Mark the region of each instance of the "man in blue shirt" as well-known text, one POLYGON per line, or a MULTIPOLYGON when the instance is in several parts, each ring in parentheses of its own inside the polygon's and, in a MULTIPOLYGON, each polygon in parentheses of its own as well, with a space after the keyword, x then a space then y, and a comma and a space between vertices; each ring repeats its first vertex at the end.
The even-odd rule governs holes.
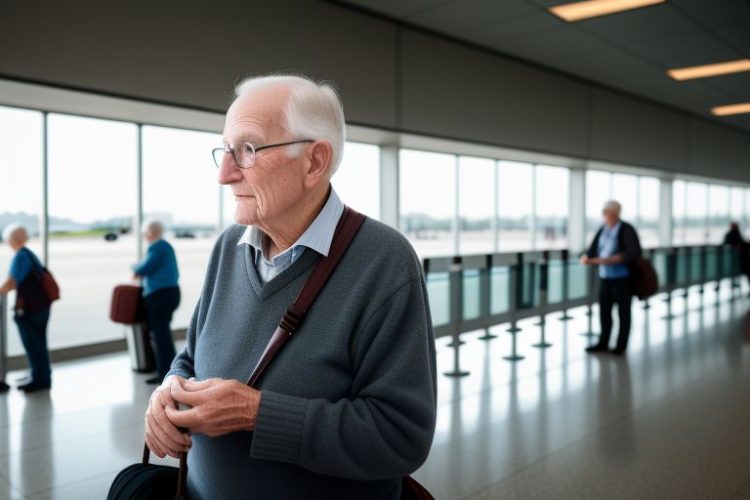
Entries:
POLYGON ((171 333, 171 322, 173 314, 180 302, 180 290, 178 285, 179 273, 174 248, 162 238, 164 230, 162 224, 157 221, 147 221, 143 226, 143 236, 149 244, 146 257, 139 263, 133 266, 134 278, 143 278, 144 296, 148 323, 156 353, 157 376, 147 380, 147 384, 160 384, 169 369, 176 352, 171 333))
POLYGON ((619 331, 616 347, 611 353, 622 356, 626 350, 631 326, 631 305, 633 289, 631 265, 641 257, 642 251, 637 233, 633 226, 620 219, 621 205, 613 200, 606 203, 603 210, 604 224, 597 233, 587 253, 581 257, 581 263, 599 266, 600 287, 599 296, 601 335, 598 343, 585 349, 591 353, 608 351, 612 325, 612 307, 616 303, 618 307, 619 331))
POLYGON ((28 240, 28 232, 21 225, 10 225, 3 232, 3 241, 7 242, 15 253, 7 280, 0 287, 0 295, 4 295, 12 290, 16 290, 16 303, 14 309, 14 320, 18 328, 31 370, 31 379, 17 387, 27 393, 51 388, 51 368, 47 344, 47 325, 49 320, 51 303, 41 287, 39 276, 43 266, 39 259, 25 245, 28 240))

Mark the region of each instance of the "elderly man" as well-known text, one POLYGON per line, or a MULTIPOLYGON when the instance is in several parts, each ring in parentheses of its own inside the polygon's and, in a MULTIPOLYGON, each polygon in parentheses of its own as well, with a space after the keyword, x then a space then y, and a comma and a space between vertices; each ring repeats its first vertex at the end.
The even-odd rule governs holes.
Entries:
POLYGON ((598 265, 600 281, 599 302, 601 332, 599 342, 587 348, 587 352, 592 353, 608 351, 611 332, 613 324, 612 317, 612 307, 616 303, 618 308, 619 322, 619 332, 616 346, 611 352, 617 355, 622 355, 626 352, 631 324, 631 305, 633 290, 631 265, 643 255, 638 235, 633 226, 620 219, 621 205, 613 200, 606 203, 603 210, 604 224, 597 233, 587 253, 581 259, 582 264, 598 265))
POLYGON ((400 498, 402 477, 420 467, 431 447, 436 415, 435 351, 427 295, 419 261, 406 239, 393 229, 370 219, 366 220, 301 326, 268 368, 257 391, 245 383, 288 305, 292 303, 318 259, 328 254, 335 228, 344 206, 329 182, 341 160, 344 143, 344 113, 334 89, 295 75, 251 78, 237 87, 237 98, 227 112, 223 137, 225 146, 214 152, 221 184, 230 186, 236 199, 235 224, 221 235, 212 253, 203 290, 189 327, 186 347, 179 353, 166 380, 152 395, 146 417, 146 443, 159 457, 189 450, 188 496, 196 498, 400 498), (190 435, 180 433, 178 428, 189 429, 190 435), (178 411, 178 403, 191 408, 178 411))
POLYGON ((36 255, 25 246, 29 238, 26 229, 22 226, 13 224, 5 228, 2 235, 3 241, 7 242, 15 254, 10 267, 9 277, 0 288, 0 295, 4 295, 12 290, 16 289, 16 303, 14 309, 14 317, 31 370, 31 377, 18 386, 21 391, 30 392, 49 389, 51 385, 51 368, 47 344, 47 325, 49 320, 51 303, 41 287, 41 283, 35 277, 34 270, 41 272, 42 264, 36 255))

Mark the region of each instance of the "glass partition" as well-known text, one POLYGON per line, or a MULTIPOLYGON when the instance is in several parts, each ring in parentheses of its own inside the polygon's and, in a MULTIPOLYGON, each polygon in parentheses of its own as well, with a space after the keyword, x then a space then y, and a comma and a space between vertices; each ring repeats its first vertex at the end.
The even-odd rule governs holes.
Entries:
POLYGON ((498 161, 498 197, 497 201, 499 240, 499 251, 530 250, 533 245, 532 237, 533 209, 532 196, 529 194, 533 192, 533 165, 525 163, 504 161, 498 161))
POLYGON ((48 120, 49 168, 49 265, 61 287, 63 299, 56 304, 49 325, 49 344, 52 349, 124 337, 124 327, 109 321, 111 291, 116 285, 130 282, 132 274, 130 267, 137 259, 137 244, 138 232, 133 223, 136 214, 137 172, 137 126, 130 123, 55 114, 50 114, 48 120))
POLYGON ((490 159, 461 156, 459 160, 459 250, 461 254, 469 254, 488 253, 493 251, 495 242, 492 222, 495 206, 495 161, 490 159))
POLYGON ((562 249, 568 246, 567 228, 569 209, 569 170, 565 168, 540 165, 535 167, 535 219, 535 240, 537 249, 562 249))
MULTIPOLYGON (((144 219, 156 219, 162 222, 167 230, 166 239, 174 246, 180 273, 181 303, 174 316, 172 328, 184 328, 188 325, 202 287, 208 261, 219 228, 220 204, 220 186, 217 180, 217 171, 210 154, 211 149, 222 143, 221 135, 217 134, 151 126, 143 126, 143 205, 144 219)), ((223 211, 233 219, 234 198, 226 195, 224 202, 227 206, 223 211)))
POLYGON ((352 142, 346 142, 341 165, 330 181, 343 202, 358 211, 376 220, 380 219, 380 148, 376 145, 352 142))
MULTIPOLYGON (((20 224, 26 228, 30 238, 27 246, 42 259, 41 220, 43 196, 43 118, 41 112, 5 107, 0 107, 0 232, 10 224, 20 224)), ((0 246, 0 282, 5 282, 14 254, 5 241, 0 246)), ((7 346, 9 355, 17 355, 23 352, 19 337, 15 332, 15 327, 9 320, 9 327, 12 334, 8 335, 7 346)), ((10 312, 15 300, 15 293, 11 292, 7 301, 7 318, 13 317, 10 312)))
POLYGON ((402 149, 400 153, 400 228, 410 241, 420 257, 455 254, 457 250, 454 243, 454 224, 456 181, 454 156, 444 154, 402 149), (429 189, 424 188, 429 182, 429 189))

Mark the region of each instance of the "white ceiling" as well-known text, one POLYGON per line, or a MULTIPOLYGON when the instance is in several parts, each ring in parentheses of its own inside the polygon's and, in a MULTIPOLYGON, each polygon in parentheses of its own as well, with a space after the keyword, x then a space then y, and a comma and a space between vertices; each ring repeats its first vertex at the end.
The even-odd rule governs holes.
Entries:
POLYGON ((678 83, 665 75, 666 69, 750 57, 750 0, 669 0, 663 4, 573 23, 566 23, 548 12, 546 8, 569 0, 345 0, 345 2, 408 24, 424 28, 579 77, 672 106, 750 131, 750 115, 715 118, 708 112, 713 106, 750 101, 750 72, 678 83))

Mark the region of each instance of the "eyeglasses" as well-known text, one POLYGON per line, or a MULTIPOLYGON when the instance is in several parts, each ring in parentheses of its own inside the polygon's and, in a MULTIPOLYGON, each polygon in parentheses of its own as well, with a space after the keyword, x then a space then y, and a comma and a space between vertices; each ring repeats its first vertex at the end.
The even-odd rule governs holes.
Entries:
POLYGON ((250 142, 243 142, 237 147, 226 143, 222 148, 216 148, 212 150, 212 156, 217 167, 221 168, 225 154, 231 154, 237 166, 242 169, 247 169, 251 168, 255 165, 256 155, 259 151, 272 148, 286 146, 301 143, 308 143, 315 142, 314 140, 306 139, 254 147, 250 142))

